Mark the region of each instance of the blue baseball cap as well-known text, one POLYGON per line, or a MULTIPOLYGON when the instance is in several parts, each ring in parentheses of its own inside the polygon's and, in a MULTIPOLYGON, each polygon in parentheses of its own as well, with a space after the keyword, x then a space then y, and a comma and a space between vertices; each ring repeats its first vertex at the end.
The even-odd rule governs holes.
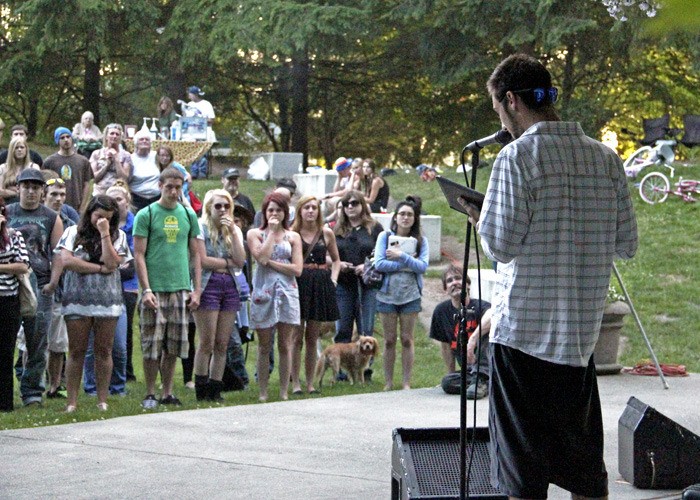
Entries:
POLYGON ((201 96, 205 95, 205 93, 197 86, 190 86, 188 89, 188 93, 201 96))

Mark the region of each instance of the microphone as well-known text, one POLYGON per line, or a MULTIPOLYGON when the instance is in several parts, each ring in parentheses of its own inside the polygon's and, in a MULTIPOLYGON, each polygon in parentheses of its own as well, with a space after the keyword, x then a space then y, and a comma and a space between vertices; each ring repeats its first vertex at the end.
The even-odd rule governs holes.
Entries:
POLYGON ((487 146, 497 143, 502 145, 506 145, 513 140, 512 136, 506 129, 502 129, 497 132, 489 136, 479 139, 468 144, 468 145, 464 148, 473 152, 477 152, 487 146))

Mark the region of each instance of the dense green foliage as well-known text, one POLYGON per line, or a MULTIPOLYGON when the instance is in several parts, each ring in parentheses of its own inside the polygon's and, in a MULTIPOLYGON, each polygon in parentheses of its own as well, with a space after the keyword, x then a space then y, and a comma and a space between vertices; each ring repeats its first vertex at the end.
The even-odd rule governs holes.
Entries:
MULTIPOLYGON (((0 103, 0 116, 8 123, 26 123, 32 134, 49 143, 54 126, 75 124, 85 108, 93 111, 102 126, 111 121, 140 124, 142 117, 155 115, 155 105, 161 95, 184 99, 186 85, 200 85, 217 109, 217 136, 239 156, 260 150, 299 151, 309 160, 328 164, 339 156, 372 156, 385 166, 454 163, 454 153, 471 139, 490 133, 499 125, 483 86, 491 69, 506 55, 520 50, 541 58, 550 68, 561 91, 560 111, 564 118, 576 118, 590 135, 598 136, 605 127, 618 132, 625 126, 638 136, 641 118, 671 112, 676 125, 684 113, 698 113, 697 38, 693 31, 647 35, 642 30, 650 21, 636 18, 626 23, 615 23, 598 0, 508 0, 500 2, 429 0, 250 0, 236 4, 226 0, 69 0, 59 3, 48 0, 13 0, 0 3, 0 85, 4 98, 0 103)), ((670 0, 668 8, 679 8, 692 20, 693 9, 670 0)), ((629 150, 632 137, 620 149, 629 150)))

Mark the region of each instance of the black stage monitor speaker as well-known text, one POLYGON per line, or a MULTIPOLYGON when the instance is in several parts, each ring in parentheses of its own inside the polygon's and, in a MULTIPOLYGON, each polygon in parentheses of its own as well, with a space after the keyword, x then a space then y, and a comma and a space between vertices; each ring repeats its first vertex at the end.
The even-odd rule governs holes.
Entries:
POLYGON ((634 397, 630 397, 626 407, 618 422, 618 469, 623 478, 638 488, 647 489, 682 489, 694 483, 700 482, 700 438, 634 397))
MULTIPOLYGON (((406 429, 401 428, 393 430, 391 500, 459 499, 460 490, 459 472, 460 468, 460 441, 459 428, 406 429)), ((468 498, 476 499, 503 500, 508 498, 491 486, 489 479, 490 459, 488 446, 489 436, 488 428, 467 429, 467 461, 470 456, 473 436, 474 455, 469 484, 468 498)))

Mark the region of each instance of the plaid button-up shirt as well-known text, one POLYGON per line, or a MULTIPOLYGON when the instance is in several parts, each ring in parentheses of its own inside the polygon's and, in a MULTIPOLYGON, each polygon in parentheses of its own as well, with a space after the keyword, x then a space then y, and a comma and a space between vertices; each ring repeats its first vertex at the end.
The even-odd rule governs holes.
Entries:
POLYGON ((480 217, 479 232, 484 250, 488 257, 498 262, 496 284, 492 301, 494 309, 490 341, 503 344, 550 362, 575 366, 586 366, 593 351, 602 317, 614 257, 631 258, 637 249, 637 229, 626 178, 620 159, 612 150, 585 135, 577 122, 540 122, 527 129, 520 138, 503 148, 495 162, 480 217))

